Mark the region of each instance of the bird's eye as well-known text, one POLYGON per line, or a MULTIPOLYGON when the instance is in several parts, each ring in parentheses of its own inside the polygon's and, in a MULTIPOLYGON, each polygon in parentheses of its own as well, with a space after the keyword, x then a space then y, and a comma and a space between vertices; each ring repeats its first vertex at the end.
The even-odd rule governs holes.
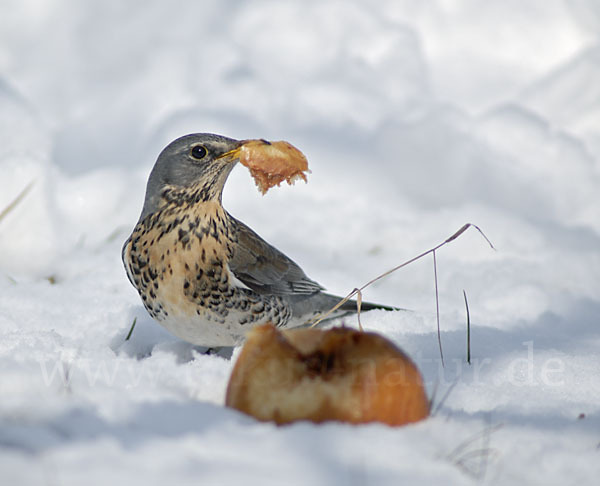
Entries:
POLYGON ((191 150, 191 156, 194 158, 199 160, 203 158, 207 155, 207 150, 204 146, 200 145, 195 145, 191 150))

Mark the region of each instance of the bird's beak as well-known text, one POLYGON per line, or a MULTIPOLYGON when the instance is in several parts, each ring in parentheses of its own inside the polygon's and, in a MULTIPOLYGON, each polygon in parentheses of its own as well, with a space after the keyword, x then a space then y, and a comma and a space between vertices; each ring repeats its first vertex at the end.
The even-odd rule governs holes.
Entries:
POLYGON ((237 146, 233 149, 226 152, 218 157, 216 158, 219 159, 223 159, 227 162, 233 163, 238 161, 239 160, 241 148, 246 141, 245 139, 244 141, 240 141, 237 146))

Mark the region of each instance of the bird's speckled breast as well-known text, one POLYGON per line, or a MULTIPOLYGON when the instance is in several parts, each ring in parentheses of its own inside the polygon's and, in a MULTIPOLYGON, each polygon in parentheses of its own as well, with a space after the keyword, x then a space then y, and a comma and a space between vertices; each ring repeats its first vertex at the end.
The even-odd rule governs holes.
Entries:
POLYGON ((235 345, 242 339, 249 324, 257 324, 269 320, 277 324, 283 324, 289 317, 289 311, 277 297, 264 298, 233 284, 233 277, 229 269, 228 262, 232 254, 232 241, 227 216, 221 205, 216 202, 210 201, 195 204, 184 209, 177 207, 160 211, 139 222, 124 250, 124 259, 128 273, 139 293, 148 312, 165 327, 182 339, 204 345, 235 345))
POLYGON ((146 308, 151 316, 167 325, 170 321, 184 323, 199 316, 211 319, 206 313, 216 314, 214 318, 218 317, 223 299, 223 293, 232 292, 226 267, 231 250, 227 233, 228 229, 224 211, 218 202, 203 202, 183 210, 179 208, 165 209, 138 223, 125 250, 124 255, 129 274, 138 290, 146 308))

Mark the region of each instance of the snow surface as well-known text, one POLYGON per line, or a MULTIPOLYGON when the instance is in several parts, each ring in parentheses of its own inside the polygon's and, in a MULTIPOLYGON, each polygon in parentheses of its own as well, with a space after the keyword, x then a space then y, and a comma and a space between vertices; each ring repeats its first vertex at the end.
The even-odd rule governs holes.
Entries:
POLYGON ((600 461, 600 5, 596 0, 440 0, 250 1, 130 1, 4 0, 0 8, 0 212, 31 183, 30 191, 0 221, 0 485, 305 484, 598 484, 600 461), (363 298, 408 308, 411 312, 373 312, 363 315, 363 325, 388 336, 412 356, 422 371, 437 408, 433 418, 407 427, 296 424, 278 429, 222 407, 232 361, 200 350, 171 336, 147 316, 120 263, 120 249, 141 211, 146 178, 160 149, 178 135, 205 130, 241 138, 288 139, 307 154, 312 169, 309 184, 275 190, 261 198, 244 168, 236 168, 225 189, 225 207, 298 262, 310 276, 340 295, 441 242, 468 221, 479 225, 498 250, 493 252, 474 228, 437 252, 444 369, 439 360, 431 255, 368 288, 363 298), (467 292, 472 326, 472 365, 467 365, 463 289, 467 292), (124 340, 135 317, 138 321, 130 340, 124 340))

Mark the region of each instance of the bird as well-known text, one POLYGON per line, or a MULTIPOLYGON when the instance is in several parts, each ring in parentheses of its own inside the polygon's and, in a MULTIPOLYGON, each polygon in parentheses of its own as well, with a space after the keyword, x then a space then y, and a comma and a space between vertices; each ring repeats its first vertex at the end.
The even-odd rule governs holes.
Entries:
MULTIPOLYGON (((308 277, 298 265, 278 249, 268 243, 249 227, 228 213, 222 205, 222 191, 229 175, 239 160, 239 151, 244 141, 208 133, 196 133, 183 136, 168 144, 159 155, 148 179, 143 207, 138 221, 122 249, 122 258, 128 278, 139 294, 149 315, 174 335, 195 345, 209 347, 225 347, 240 345, 251 327, 269 322, 277 327, 290 328, 305 325, 316 316, 331 309, 342 299, 326 292, 323 286, 308 277)), ((356 302, 348 301, 332 317, 356 310, 356 302)), ((362 310, 390 307, 365 302, 361 306, 362 310)))

